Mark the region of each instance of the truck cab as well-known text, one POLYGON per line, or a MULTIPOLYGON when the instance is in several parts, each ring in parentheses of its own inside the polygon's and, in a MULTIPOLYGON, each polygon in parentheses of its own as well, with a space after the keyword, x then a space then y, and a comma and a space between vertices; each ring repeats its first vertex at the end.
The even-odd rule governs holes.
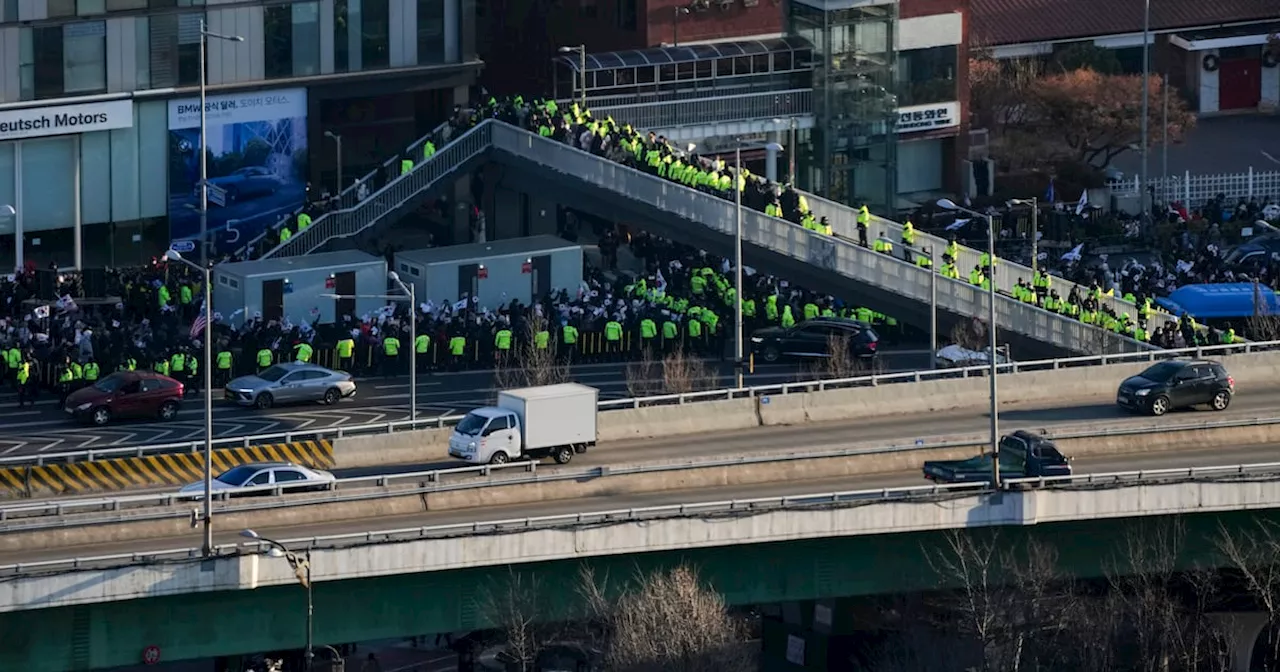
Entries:
POLYGON ((575 454, 584 452, 596 443, 598 389, 574 383, 561 384, 504 391, 499 393, 497 405, 475 409, 460 420, 449 440, 449 455, 473 464, 501 464, 518 459, 538 459, 551 456, 559 464, 568 463, 575 454))
POLYGON ((469 462, 481 464, 490 462, 505 463, 512 457, 521 455, 521 441, 520 420, 517 414, 510 410, 498 407, 482 407, 469 412, 456 426, 449 443, 449 454, 469 462))
MULTIPOLYGON (((1002 478, 1027 478, 1061 476, 1069 476, 1072 472, 1068 459, 1060 453, 1052 441, 1042 436, 1024 431, 1018 431, 1001 437, 999 447, 999 464, 1002 478)), ((966 460, 952 460, 926 461, 923 466, 924 477, 928 480, 944 483, 987 482, 992 480, 992 455, 982 454, 966 460)))

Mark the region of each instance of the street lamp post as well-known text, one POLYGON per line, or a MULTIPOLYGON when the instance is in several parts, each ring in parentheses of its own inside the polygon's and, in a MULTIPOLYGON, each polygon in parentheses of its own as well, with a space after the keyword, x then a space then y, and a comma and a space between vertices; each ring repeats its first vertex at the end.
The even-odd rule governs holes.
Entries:
POLYGON ((306 591, 305 647, 304 651, 305 663, 304 670, 309 672, 313 667, 314 654, 313 649, 313 628, 314 614, 312 584, 311 557, 310 547, 301 555, 289 550, 283 543, 261 536, 252 529, 245 529, 240 532, 240 536, 267 544, 271 547, 267 554, 271 557, 285 558, 295 572, 295 576, 306 591))
POLYGON ((932 247, 923 252, 929 260, 930 282, 930 368, 935 369, 937 365, 938 337, 937 306, 937 277, 939 272, 932 247))
POLYGON ((1149 208, 1148 195, 1148 185, 1150 181, 1149 166, 1149 109, 1150 87, 1150 18, 1151 4, 1150 0, 1144 0, 1143 33, 1143 73, 1141 133, 1141 149, 1142 169, 1140 202, 1144 215, 1148 213, 1149 208))
POLYGON ((207 264, 208 258, 208 195, 207 172, 207 133, 206 114, 207 82, 206 59, 207 39, 212 38, 233 42, 243 42, 244 38, 240 36, 226 35, 208 31, 203 17, 199 25, 200 36, 199 53, 199 68, 200 72, 199 87, 200 109, 199 125, 200 145, 199 169, 200 185, 200 264, 207 264))
POLYGON ((677 6, 673 8, 674 12, 673 23, 673 47, 679 47, 679 27, 681 16, 691 13, 687 6, 677 6))
POLYGON ((1034 277, 1038 270, 1038 197, 1034 197, 1027 199, 1012 199, 1007 202, 1008 205, 1026 205, 1031 207, 1031 221, 1032 225, 1031 240, 1031 266, 1034 282, 1034 277))
MULTIPOLYGON (((989 375, 990 448, 992 459, 992 470, 993 486, 999 487, 1001 483, 999 460, 999 403, 997 378, 998 374, 997 332, 996 313, 996 290, 994 277, 988 277, 988 289, 989 375)), ((942 209, 963 212, 986 220, 988 231, 988 252, 993 276, 996 262, 995 247, 995 237, 996 231, 993 218, 990 214, 984 214, 958 205, 949 199, 939 199, 936 204, 942 209)))
POLYGON ((416 339, 417 332, 416 325, 416 292, 413 284, 407 284, 403 282, 395 271, 390 271, 387 276, 404 294, 357 295, 321 294, 321 298, 340 299, 377 299, 395 301, 408 301, 410 305, 410 340, 409 344, 410 364, 410 421, 416 424, 417 414, 417 376, 416 339))
POLYGON ((342 141, 342 136, 329 131, 325 131, 324 136, 333 140, 336 142, 337 182, 337 188, 334 195, 340 194, 344 188, 343 175, 343 164, 342 141))
POLYGON ((558 51, 562 53, 578 53, 579 57, 579 72, 580 76, 579 93, 579 103, 585 114, 586 106, 587 75, 586 70, 586 50, 585 45, 579 45, 574 47, 566 46, 560 47, 558 51))
POLYGON ((743 366, 744 362, 744 330, 742 306, 743 302, 743 239, 742 172, 741 155, 742 141, 739 137, 736 141, 735 156, 735 177, 733 186, 735 197, 735 299, 734 305, 735 315, 735 356, 736 386, 741 389, 745 386, 743 366))
POLYGON ((177 251, 169 250, 163 255, 166 260, 184 264, 203 273, 204 295, 204 355, 203 359, 204 379, 203 399, 204 404, 203 509, 203 541, 202 550, 205 557, 211 556, 213 552, 212 503, 212 395, 212 367, 213 361, 212 344, 212 330, 213 326, 212 313, 211 269, 207 262, 202 266, 185 259, 177 251))
POLYGON ((793 185, 797 184, 796 171, 797 137, 798 119, 795 117, 791 117, 784 121, 782 118, 776 118, 771 121, 776 125, 780 125, 784 123, 789 123, 789 135, 787 148, 788 168, 788 182, 793 185))

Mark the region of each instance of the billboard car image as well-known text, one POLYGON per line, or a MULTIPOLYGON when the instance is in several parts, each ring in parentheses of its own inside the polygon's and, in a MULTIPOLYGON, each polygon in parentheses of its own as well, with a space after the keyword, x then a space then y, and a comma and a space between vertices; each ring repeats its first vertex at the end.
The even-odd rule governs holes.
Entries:
MULTIPOLYGON (((307 147, 306 116, 307 102, 305 88, 208 97, 206 101, 206 169, 211 190, 222 194, 221 203, 212 197, 208 207, 209 240, 216 251, 228 251, 243 244, 302 205, 306 197, 307 147)), ((182 99, 169 102, 169 209, 171 239, 199 239, 200 110, 199 99, 182 99)))

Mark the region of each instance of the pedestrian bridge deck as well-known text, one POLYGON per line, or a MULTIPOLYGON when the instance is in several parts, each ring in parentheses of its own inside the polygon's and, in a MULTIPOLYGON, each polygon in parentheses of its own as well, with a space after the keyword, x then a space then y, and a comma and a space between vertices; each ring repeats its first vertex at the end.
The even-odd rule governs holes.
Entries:
MULTIPOLYGON (((723 254, 730 254, 736 226, 736 208, 732 202, 676 184, 495 120, 488 120, 463 134, 412 171, 350 209, 328 214, 273 252, 277 255, 305 254, 333 240, 357 234, 380 221, 388 221, 403 211, 401 206, 455 173, 455 167, 487 153, 490 159, 525 169, 505 181, 525 184, 528 189, 559 189, 574 206, 614 220, 623 217, 658 225, 667 236, 723 254)), ((826 236, 747 208, 742 211, 742 232, 747 262, 815 287, 831 287, 832 294, 849 294, 871 307, 916 325, 928 324, 932 281, 936 281, 936 295, 942 330, 957 321, 988 315, 986 292, 966 282, 949 279, 905 261, 863 248, 848 240, 855 235, 856 210, 811 195, 805 195, 815 215, 828 218, 837 236, 826 236)), ((1067 352, 1091 354, 1142 349, 1152 347, 999 294, 996 307, 998 325, 1006 334, 1067 352)), ((996 275, 997 289, 1007 291, 1021 277, 1030 277, 1030 271, 1002 260, 996 275)), ((963 269, 978 264, 979 251, 963 248, 957 263, 963 269)), ((918 232, 917 243, 940 251, 946 242, 918 232)), ((886 219, 874 223, 890 237, 897 236, 901 228, 886 219)))

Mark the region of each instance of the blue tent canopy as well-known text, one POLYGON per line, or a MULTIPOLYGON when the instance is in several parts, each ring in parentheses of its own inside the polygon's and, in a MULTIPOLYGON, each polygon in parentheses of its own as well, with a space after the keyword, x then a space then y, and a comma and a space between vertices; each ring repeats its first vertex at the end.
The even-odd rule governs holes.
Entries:
POLYGON ((1244 318, 1260 315, 1280 315, 1280 304, 1274 291, 1266 285, 1249 283, 1223 283, 1190 285, 1178 288, 1167 297, 1156 300, 1158 304, 1176 315, 1188 314, 1200 320, 1244 318))

